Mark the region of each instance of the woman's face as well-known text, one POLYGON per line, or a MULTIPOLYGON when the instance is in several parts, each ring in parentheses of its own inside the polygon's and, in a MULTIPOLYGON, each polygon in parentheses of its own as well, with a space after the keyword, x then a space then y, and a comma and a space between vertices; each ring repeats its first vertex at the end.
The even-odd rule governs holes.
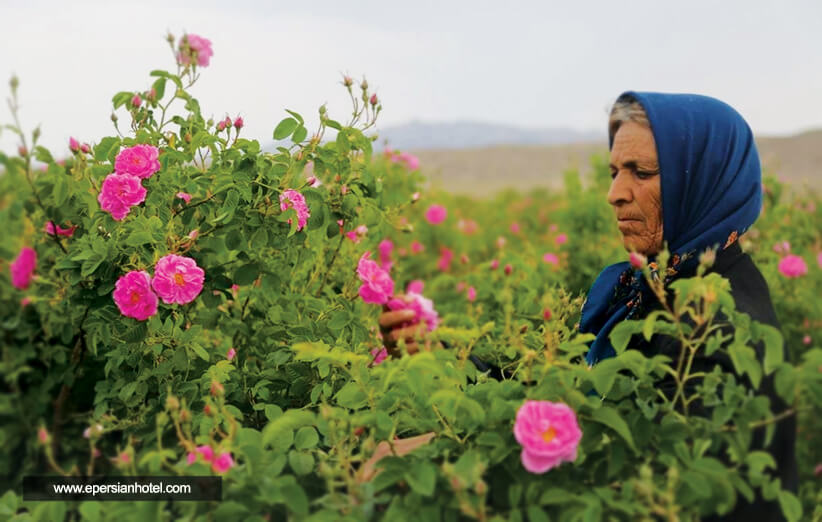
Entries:
POLYGON ((647 256, 656 254, 662 249, 663 235, 661 184, 657 154, 653 134, 649 128, 634 122, 625 122, 619 128, 614 138, 610 156, 610 166, 612 182, 608 195, 608 201, 614 208, 625 248, 629 251, 634 250, 647 256))

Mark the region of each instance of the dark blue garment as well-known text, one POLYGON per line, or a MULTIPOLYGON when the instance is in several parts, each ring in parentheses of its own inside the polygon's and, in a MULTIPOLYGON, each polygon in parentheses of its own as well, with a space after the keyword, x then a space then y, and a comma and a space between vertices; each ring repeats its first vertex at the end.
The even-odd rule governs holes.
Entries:
MULTIPOLYGON (((647 114, 655 141, 660 169, 663 224, 663 239, 672 255, 671 270, 661 267, 667 281, 675 278, 677 273, 688 272, 698 261, 699 254, 709 248, 726 248, 751 226, 760 214, 762 203, 761 170, 753 135, 745 120, 731 107, 716 99, 700 95, 635 92, 629 91, 619 97, 638 100, 647 114)), ((643 277, 633 271, 627 261, 606 267, 592 286, 582 310, 580 332, 596 334, 586 357, 588 364, 616 355, 608 337, 615 324, 638 314, 643 301, 653 299, 643 277)))

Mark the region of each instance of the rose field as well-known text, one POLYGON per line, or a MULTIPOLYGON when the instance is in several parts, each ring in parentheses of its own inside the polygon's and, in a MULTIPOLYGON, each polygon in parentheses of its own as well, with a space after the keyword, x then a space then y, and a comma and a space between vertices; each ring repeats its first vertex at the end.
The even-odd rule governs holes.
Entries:
MULTIPOLYGON (((591 177, 567 171, 562 191, 505 192, 481 200, 429 189, 424 166, 409 152, 379 149, 375 126, 383 102, 364 79, 330 79, 329 88, 349 91, 352 111, 336 115, 320 106, 315 125, 289 110, 267 136, 245 136, 242 119, 199 106, 196 84, 210 81, 211 43, 193 34, 171 40, 170 62, 113 97, 112 135, 71 138, 63 150, 46 150, 18 118, 18 100, 25 98, 25 80, 12 79, 3 132, 19 135, 19 150, 0 152, 0 512, 2 520, 257 520, 375 520, 688 521, 728 513, 738 504, 759 497, 778 503, 786 521, 822 519, 822 197, 781 183, 766 171, 763 212, 754 227, 738 240, 768 281, 781 330, 753 322, 735 309, 728 282, 708 271, 711 255, 705 255, 698 276, 673 283, 673 306, 617 327, 610 336, 618 356, 589 367, 583 359, 593 336, 577 331, 585 293, 604 266, 627 259, 606 194, 611 180, 606 158, 594 157, 591 177), (222 476, 222 501, 23 500, 24 475, 86 476, 222 476), (765 449, 780 419, 795 417, 799 488, 792 492, 770 474, 777 464, 765 449), (379 320, 381 311, 413 309, 420 341, 385 350, 379 320), (636 340, 671 335, 682 343, 678 360, 632 348, 636 340), (734 370, 693 371, 690 364, 703 350, 726 352, 734 370), (771 385, 788 406, 775 412, 761 388, 771 385), (672 397, 654 386, 665 375, 676 384, 672 397), (721 321, 734 323, 734 337, 722 336, 721 321), (273 138, 279 147, 261 150, 273 138)), ((635 259, 659 296, 666 292, 643 259, 635 259)))

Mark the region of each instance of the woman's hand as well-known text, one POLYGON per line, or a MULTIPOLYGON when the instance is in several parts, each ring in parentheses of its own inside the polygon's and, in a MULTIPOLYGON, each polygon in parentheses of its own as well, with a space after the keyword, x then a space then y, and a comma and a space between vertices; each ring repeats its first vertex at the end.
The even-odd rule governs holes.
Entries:
MULTIPOLYGON (((411 355, 419 351, 421 341, 426 349, 430 349, 430 340, 424 339, 425 335, 428 331, 428 324, 423 320, 416 324, 403 327, 402 325, 414 320, 417 314, 412 310, 408 309, 391 311, 386 308, 379 317, 379 323, 385 347, 392 356, 399 355, 397 344, 401 339, 405 340, 406 351, 411 355)), ((406 301, 406 296, 401 294, 395 297, 406 301)))

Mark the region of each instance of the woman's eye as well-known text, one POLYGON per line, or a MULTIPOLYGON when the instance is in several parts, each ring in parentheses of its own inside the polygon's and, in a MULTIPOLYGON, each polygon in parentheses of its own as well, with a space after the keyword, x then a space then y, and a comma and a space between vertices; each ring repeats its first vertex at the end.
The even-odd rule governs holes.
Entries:
POLYGON ((655 172, 651 172, 637 171, 636 176, 640 179, 644 180, 652 177, 657 174, 655 172))
POLYGON ((610 176, 612 180, 616 178, 617 173, 616 171, 612 171, 610 174, 610 176))

